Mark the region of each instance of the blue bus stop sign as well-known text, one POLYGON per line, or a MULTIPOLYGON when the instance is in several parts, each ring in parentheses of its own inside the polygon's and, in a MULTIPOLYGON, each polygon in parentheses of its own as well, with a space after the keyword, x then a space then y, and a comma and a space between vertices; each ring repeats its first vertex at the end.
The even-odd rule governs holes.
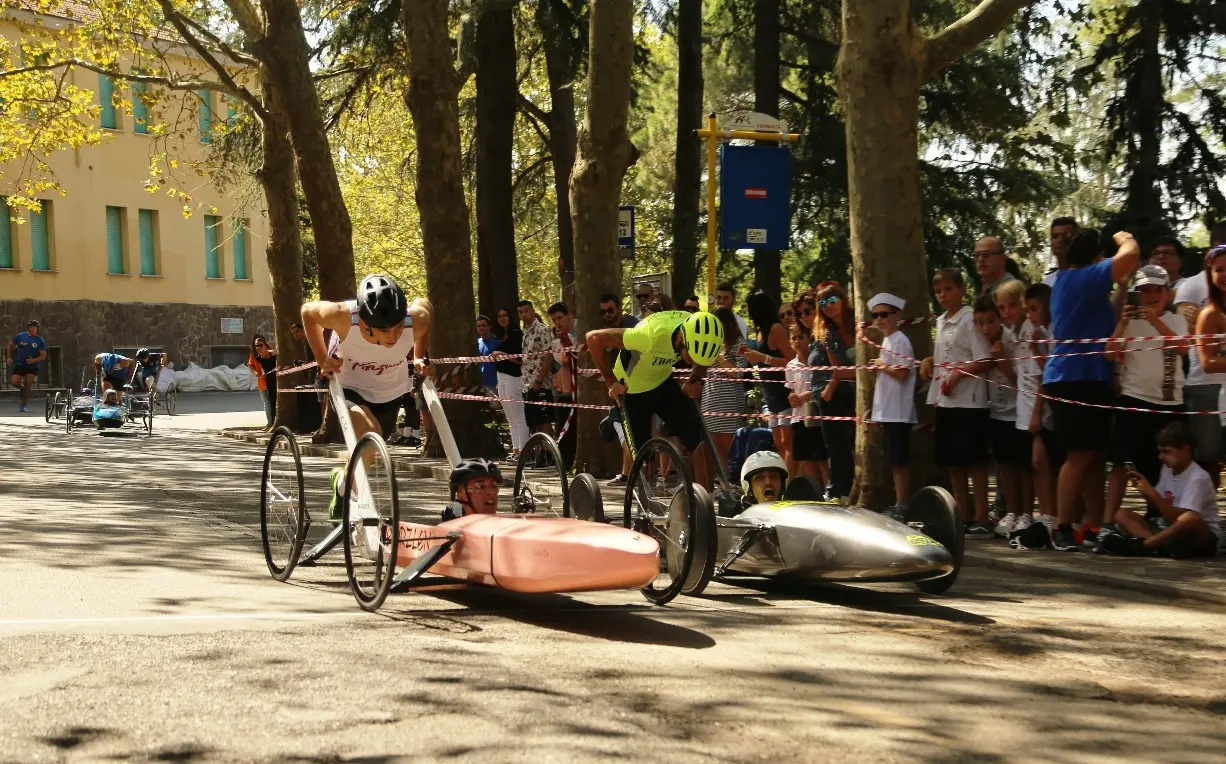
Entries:
POLYGON ((781 250, 790 248, 790 175, 791 153, 786 146, 735 145, 725 144, 721 147, 720 198, 720 247, 727 249, 768 249, 781 250))

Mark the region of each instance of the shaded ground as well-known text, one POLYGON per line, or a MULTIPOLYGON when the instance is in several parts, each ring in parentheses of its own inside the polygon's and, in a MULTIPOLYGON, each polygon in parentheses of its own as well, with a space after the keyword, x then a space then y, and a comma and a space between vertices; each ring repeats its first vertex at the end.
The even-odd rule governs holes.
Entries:
MULTIPOLYGON (((921 598, 909 587, 712 586, 708 596, 653 609, 633 591, 576 597, 528 597, 475 588, 395 596, 378 616, 356 610, 338 555, 280 585, 269 579, 257 544, 259 448, 188 429, 162 416, 152 440, 64 433, 35 420, 0 419, 0 505, 5 507, 0 564, 0 761, 74 760, 249 761, 599 761, 612 759, 963 762, 1226 761, 1226 614, 1210 606, 970 568, 949 597, 921 598)), ((436 516, 444 494, 433 480, 405 480, 401 500, 420 517, 436 516)), ((330 460, 308 458, 308 500, 322 513, 322 481, 330 460)), ((202 415, 250 419, 252 411, 202 415)))

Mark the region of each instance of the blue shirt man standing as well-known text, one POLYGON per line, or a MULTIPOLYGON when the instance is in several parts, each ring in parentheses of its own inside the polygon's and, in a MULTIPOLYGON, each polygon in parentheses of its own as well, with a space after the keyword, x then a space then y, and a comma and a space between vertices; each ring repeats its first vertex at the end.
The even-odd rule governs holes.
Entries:
POLYGON ((47 356, 47 345, 44 338, 39 336, 40 322, 32 319, 28 323, 27 331, 17 334, 8 344, 8 353, 12 359, 11 380, 12 386, 22 390, 22 397, 19 410, 23 412, 27 411, 30 389, 39 372, 40 364, 47 356))
MULTIPOLYGON (((501 344, 501 340, 492 333, 491 322, 487 316, 479 315, 476 322, 478 352, 479 356, 490 356, 501 344)), ((480 363, 483 385, 492 396, 497 397, 498 379, 495 361, 480 363)))

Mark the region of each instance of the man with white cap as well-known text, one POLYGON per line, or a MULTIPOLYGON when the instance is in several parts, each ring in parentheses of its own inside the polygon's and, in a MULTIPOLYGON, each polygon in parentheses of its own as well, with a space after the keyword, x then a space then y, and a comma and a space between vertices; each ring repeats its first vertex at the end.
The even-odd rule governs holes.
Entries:
POLYGON ((910 481, 910 441, 912 426, 917 420, 914 398, 916 372, 913 347, 906 335, 898 330, 900 314, 905 305, 904 299, 889 293, 880 293, 869 299, 868 304, 875 327, 883 333, 882 353, 869 364, 878 377, 873 400, 872 421, 880 424, 883 430, 886 462, 892 468, 896 502, 886 513, 900 519, 905 513, 910 481))

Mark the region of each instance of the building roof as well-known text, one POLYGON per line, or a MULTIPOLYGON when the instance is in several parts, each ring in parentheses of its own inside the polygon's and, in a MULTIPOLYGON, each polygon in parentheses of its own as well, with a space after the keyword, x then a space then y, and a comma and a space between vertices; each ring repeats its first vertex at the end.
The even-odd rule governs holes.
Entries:
MULTIPOLYGON (((39 0, 18 0, 15 8, 37 15, 59 18, 78 23, 93 23, 102 19, 102 15, 93 4, 79 0, 54 0, 46 7, 41 7, 39 0)), ((159 40, 181 44, 185 43, 174 28, 168 24, 163 24, 154 31, 152 37, 159 40)))

